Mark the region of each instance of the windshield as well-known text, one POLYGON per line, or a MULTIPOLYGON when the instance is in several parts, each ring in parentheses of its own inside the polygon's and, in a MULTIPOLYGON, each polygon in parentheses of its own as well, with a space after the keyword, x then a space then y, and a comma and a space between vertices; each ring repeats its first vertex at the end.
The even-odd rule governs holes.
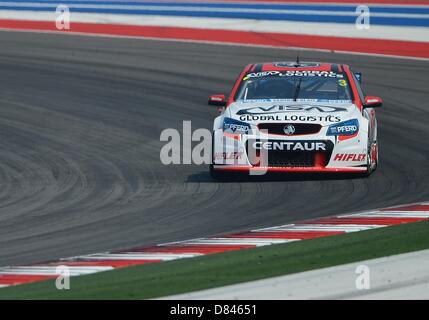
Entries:
POLYGON ((342 73, 327 72, 321 71, 289 71, 285 72, 275 71, 249 73, 243 78, 240 87, 236 96, 236 100, 282 99, 300 101, 304 100, 323 101, 346 102, 351 102, 352 95, 346 75, 342 73))

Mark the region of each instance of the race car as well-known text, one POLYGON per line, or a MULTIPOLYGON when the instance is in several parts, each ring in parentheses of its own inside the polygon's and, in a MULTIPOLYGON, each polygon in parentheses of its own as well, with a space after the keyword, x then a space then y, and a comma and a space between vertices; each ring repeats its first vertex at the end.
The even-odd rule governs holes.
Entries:
POLYGON ((245 172, 251 175, 257 175, 269 172, 309 172, 358 173, 363 176, 369 176, 378 166, 377 122, 374 108, 382 106, 382 99, 375 96, 364 96, 361 84, 361 74, 353 72, 348 65, 312 62, 280 62, 248 64, 239 76, 228 98, 221 94, 210 96, 208 104, 220 107, 220 115, 215 118, 213 127, 212 160, 209 171, 214 179, 223 178, 233 172, 245 172))

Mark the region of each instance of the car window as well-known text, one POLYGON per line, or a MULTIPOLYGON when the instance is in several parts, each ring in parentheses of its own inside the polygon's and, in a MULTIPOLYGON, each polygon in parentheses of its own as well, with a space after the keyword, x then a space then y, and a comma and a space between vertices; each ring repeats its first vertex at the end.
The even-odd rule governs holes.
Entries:
POLYGON ((280 99, 312 100, 325 101, 352 101, 353 97, 351 91, 348 80, 345 74, 329 72, 302 72, 298 73, 280 72, 273 72, 264 72, 249 74, 244 77, 236 96, 236 100, 280 99))

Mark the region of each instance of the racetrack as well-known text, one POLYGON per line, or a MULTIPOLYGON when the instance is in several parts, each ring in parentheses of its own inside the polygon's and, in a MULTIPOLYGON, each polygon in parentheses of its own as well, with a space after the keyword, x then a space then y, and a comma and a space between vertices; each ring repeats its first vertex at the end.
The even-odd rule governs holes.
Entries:
POLYGON ((0 266, 20 264, 143 245, 148 245, 274 225, 303 219, 378 207, 428 200, 429 116, 429 62, 302 51, 301 60, 319 60, 347 63, 362 72, 366 94, 383 96, 385 104, 378 112, 380 153, 380 167, 370 179, 305 179, 220 183, 210 180, 208 166, 187 165, 165 166, 159 161, 160 133, 165 128, 181 128, 183 120, 192 120, 193 128, 211 128, 217 110, 206 105, 208 94, 227 92, 244 65, 250 62, 296 59, 297 50, 287 50, 143 40, 13 32, 0 32, 0 131, 0 266))

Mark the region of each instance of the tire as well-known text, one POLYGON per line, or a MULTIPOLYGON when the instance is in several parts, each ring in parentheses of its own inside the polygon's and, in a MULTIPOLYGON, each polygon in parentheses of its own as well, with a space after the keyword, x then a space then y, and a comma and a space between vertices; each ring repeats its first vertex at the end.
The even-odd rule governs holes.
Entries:
POLYGON ((372 168, 372 172, 373 172, 377 169, 378 165, 378 143, 376 142, 375 142, 372 144, 371 155, 373 159, 372 158, 372 163, 373 167, 372 168))
POLYGON ((223 172, 217 171, 214 169, 214 165, 212 164, 210 164, 210 175, 212 179, 217 180, 224 180, 225 178, 225 174, 223 172))
POLYGON ((367 150, 367 169, 365 173, 363 174, 365 177, 369 177, 377 168, 378 164, 378 146, 377 142, 372 142, 374 143, 369 144, 367 150))

